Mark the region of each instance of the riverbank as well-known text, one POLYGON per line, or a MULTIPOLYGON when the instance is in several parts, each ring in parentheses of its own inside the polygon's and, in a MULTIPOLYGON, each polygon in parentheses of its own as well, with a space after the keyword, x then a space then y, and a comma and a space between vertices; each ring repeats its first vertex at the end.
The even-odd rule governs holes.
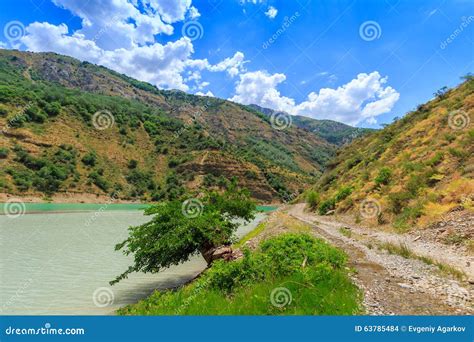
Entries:
MULTIPOLYGON (((59 213, 44 212, 40 214, 14 215, 0 215, 0 240, 5 242, 0 249, 0 269, 2 270, 0 280, 0 315, 108 315, 122 307, 147 297, 156 289, 164 289, 177 287, 191 280, 205 268, 206 264, 200 256, 194 256, 186 263, 171 267, 157 274, 134 273, 127 279, 111 288, 108 283, 132 262, 132 258, 114 250, 115 245, 128 236, 128 227, 142 224, 151 220, 139 210, 95 211, 59 213)), ((238 234, 239 238, 254 229, 260 221, 266 218, 267 214, 259 213, 254 221, 239 228, 238 234)))
POLYGON ((313 236, 309 227, 276 210, 268 219, 263 221, 233 246, 235 256, 241 256, 235 261, 216 261, 198 277, 188 284, 173 290, 162 291, 158 290, 146 299, 117 311, 121 315, 348 315, 363 313, 361 293, 350 277, 350 270, 345 267, 346 259, 344 252, 313 236))

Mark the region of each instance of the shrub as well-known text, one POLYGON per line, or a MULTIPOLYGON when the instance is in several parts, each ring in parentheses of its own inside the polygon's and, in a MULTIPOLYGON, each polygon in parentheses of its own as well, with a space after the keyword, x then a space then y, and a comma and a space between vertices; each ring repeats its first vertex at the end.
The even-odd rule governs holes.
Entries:
POLYGON ((390 168, 384 167, 379 172, 379 173, 375 179, 376 186, 377 185, 388 185, 390 181, 392 174, 392 172, 390 168))
POLYGON ((335 196, 335 201, 338 202, 342 201, 343 200, 349 196, 352 192, 353 191, 352 187, 342 187, 335 196))
POLYGON ((135 169, 138 165, 138 161, 133 159, 131 159, 128 163, 127 167, 130 169, 135 169))
POLYGON ((320 205, 318 211, 320 215, 325 215, 328 211, 336 209, 335 208, 335 203, 336 205, 335 199, 330 199, 323 201, 320 205))
POLYGON ((0 159, 4 159, 8 157, 9 151, 9 149, 5 147, 1 147, 0 150, 0 159))
POLYGON ((306 202, 307 200, 308 205, 311 210, 315 210, 318 206, 320 201, 320 194, 314 191, 309 191, 306 197, 306 202))
POLYGON ((395 214, 398 214, 402 212, 402 211, 407 205, 412 196, 410 193, 406 192, 396 192, 398 193, 393 193, 389 195, 390 210, 395 214))
POLYGON ((93 184, 94 184, 98 187, 105 192, 109 189, 110 186, 106 179, 97 171, 94 171, 89 174, 89 178, 93 184))
POLYGON ((92 167, 96 165, 97 160, 97 156, 95 152, 94 153, 93 151, 88 153, 82 158, 81 162, 82 161, 84 165, 92 167))

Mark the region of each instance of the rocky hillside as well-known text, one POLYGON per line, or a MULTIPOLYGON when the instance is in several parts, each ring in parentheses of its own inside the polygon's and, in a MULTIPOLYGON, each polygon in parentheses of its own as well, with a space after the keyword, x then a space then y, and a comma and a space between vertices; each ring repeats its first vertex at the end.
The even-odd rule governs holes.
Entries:
POLYGON ((468 75, 462 84, 454 89, 437 91, 434 99, 379 131, 357 140, 337 153, 337 157, 329 163, 327 171, 317 183, 315 190, 320 194, 311 194, 313 205, 323 214, 334 210, 338 214, 348 213, 365 224, 390 226, 400 231, 405 231, 415 227, 445 227, 440 231, 447 242, 472 244, 474 233, 474 129, 472 125, 474 110, 474 79, 468 75), (458 220, 463 222, 452 229, 450 223, 458 220))
MULTIPOLYGON (((296 127, 300 128, 313 133, 317 136, 325 140, 329 143, 339 146, 349 143, 356 138, 361 137, 375 130, 372 129, 353 127, 342 123, 330 120, 318 120, 302 116, 295 115, 291 116, 292 122, 296 127)), ((250 107, 270 117, 278 112, 268 108, 264 108, 254 104, 253 103, 250 107)))
POLYGON ((106 196, 115 191, 122 200, 156 200, 179 197, 186 189, 222 187, 235 176, 258 200, 266 202, 291 199, 319 177, 327 161, 334 155, 336 146, 313 134, 294 126, 281 130, 273 128, 268 117, 250 108, 217 98, 195 96, 177 91, 165 91, 104 68, 54 53, 31 53, 0 49, 0 126, 3 132, 0 136, 0 193, 24 196, 54 198, 62 194, 106 196))

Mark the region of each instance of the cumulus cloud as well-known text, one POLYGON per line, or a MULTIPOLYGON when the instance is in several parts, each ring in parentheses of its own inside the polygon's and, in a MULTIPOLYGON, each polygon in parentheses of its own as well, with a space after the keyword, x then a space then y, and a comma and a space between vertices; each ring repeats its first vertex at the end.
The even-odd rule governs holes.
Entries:
POLYGON ((277 16, 278 12, 278 10, 274 7, 272 6, 271 5, 265 13, 265 15, 271 19, 273 19, 277 16))
POLYGON ((233 57, 227 58, 215 65, 207 67, 209 71, 218 72, 227 71, 229 75, 233 77, 239 74, 240 72, 245 71, 244 64, 246 63, 244 54, 238 50, 233 57))
POLYGON ((319 92, 311 92, 305 101, 298 104, 292 99, 281 95, 277 89, 278 85, 286 80, 286 76, 282 74, 275 74, 271 75, 265 72, 259 71, 242 74, 236 86, 235 95, 230 100, 246 104, 254 103, 261 106, 283 111, 296 115, 301 115, 318 119, 330 119, 353 125, 365 122, 372 124, 376 122, 376 117, 382 114, 390 112, 400 96, 396 90, 389 86, 385 86, 388 77, 383 77, 376 71, 369 74, 362 73, 346 84, 335 89, 329 88, 320 89, 319 92))
POLYGON ((271 75, 265 71, 257 71, 255 72, 249 72, 241 74, 235 90, 236 94, 229 100, 245 104, 256 104, 278 110, 291 112, 295 105, 294 99, 289 98, 281 95, 279 91, 276 89, 278 85, 286 80, 286 75, 278 73, 271 75))
POLYGON ((42 23, 34 22, 26 27, 26 34, 21 41, 28 50, 36 52, 46 52, 51 51, 72 56, 82 60, 105 66, 138 79, 152 83, 161 88, 171 88, 187 91, 191 89, 201 90, 210 84, 201 80, 201 71, 206 70, 213 72, 226 72, 233 77, 244 70, 244 55, 240 52, 214 65, 209 63, 206 59, 192 59, 194 48, 191 40, 185 37, 164 44, 156 43, 155 34, 173 34, 172 24, 189 18, 194 19, 200 16, 199 11, 193 6, 191 0, 176 1, 172 0, 109 0, 88 2, 86 7, 82 0, 52 0, 56 5, 68 10, 82 20, 82 28, 70 33, 67 24, 54 25, 46 22, 42 23))

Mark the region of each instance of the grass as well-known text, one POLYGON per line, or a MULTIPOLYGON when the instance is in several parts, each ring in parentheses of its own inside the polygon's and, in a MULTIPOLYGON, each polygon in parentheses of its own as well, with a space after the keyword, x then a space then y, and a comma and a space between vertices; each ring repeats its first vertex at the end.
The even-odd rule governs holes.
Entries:
POLYGON ((348 315, 361 313, 361 293, 351 281, 346 270, 346 257, 344 253, 323 241, 304 234, 287 233, 267 240, 260 244, 259 249, 253 252, 246 250, 244 258, 231 262, 218 261, 195 281, 176 290, 156 291, 148 298, 118 311, 119 315, 348 315))
POLYGON ((464 272, 461 271, 450 265, 437 261, 436 261, 429 257, 425 256, 421 256, 416 254, 405 244, 401 243, 397 245, 389 242, 378 244, 378 248, 386 250, 391 254, 399 255, 407 259, 416 259, 421 261, 428 265, 433 265, 437 267, 441 274, 453 277, 458 280, 464 280, 466 276, 464 272))
POLYGON ((254 238, 262 233, 265 229, 267 224, 266 222, 263 222, 259 224, 258 223, 257 227, 248 233, 237 242, 234 244, 234 248, 240 248, 248 241, 254 238))
POLYGON ((340 229, 339 227, 339 232, 344 236, 350 238, 352 237, 352 233, 350 229, 351 228, 345 227, 341 227, 340 229))

